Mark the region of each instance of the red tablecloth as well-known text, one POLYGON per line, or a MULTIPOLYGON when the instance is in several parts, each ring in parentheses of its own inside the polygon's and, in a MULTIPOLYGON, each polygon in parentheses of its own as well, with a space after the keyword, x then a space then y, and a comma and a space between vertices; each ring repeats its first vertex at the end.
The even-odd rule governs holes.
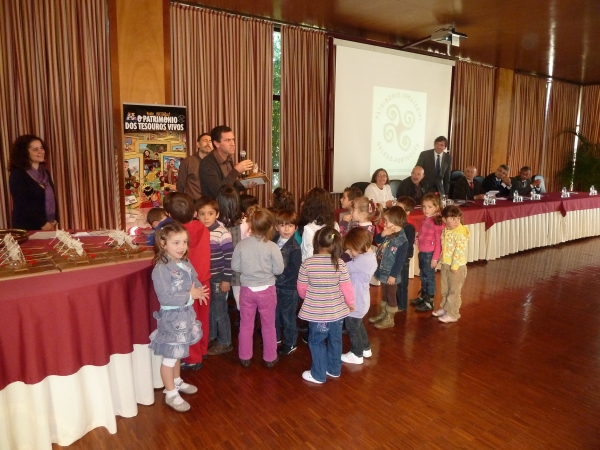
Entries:
MULTIPOLYGON (((17 380, 32 385, 51 375, 72 375, 85 365, 105 366, 111 355, 132 353, 134 344, 144 344, 149 342, 148 336, 156 324, 150 315, 158 306, 151 281, 151 261, 147 259, 99 266, 79 270, 0 281, 0 316, 4 322, 0 329, 0 390, 17 380)), ((38 245, 38 241, 29 241, 27 246, 38 245)))

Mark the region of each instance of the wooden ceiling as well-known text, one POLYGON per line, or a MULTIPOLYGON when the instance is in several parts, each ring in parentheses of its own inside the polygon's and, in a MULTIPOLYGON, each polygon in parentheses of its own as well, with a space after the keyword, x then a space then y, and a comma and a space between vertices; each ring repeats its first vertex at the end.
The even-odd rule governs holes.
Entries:
MULTIPOLYGON (((364 0, 189 0, 185 2, 252 16, 266 18, 281 22, 315 27, 328 31, 391 44, 402 45, 417 41, 448 25, 454 26, 457 31, 468 35, 459 48, 453 47, 451 51, 452 56, 486 64, 583 84, 600 84, 600 0, 364 0)), ((416 47, 425 50, 435 50, 445 55, 445 45, 430 42, 416 47)))

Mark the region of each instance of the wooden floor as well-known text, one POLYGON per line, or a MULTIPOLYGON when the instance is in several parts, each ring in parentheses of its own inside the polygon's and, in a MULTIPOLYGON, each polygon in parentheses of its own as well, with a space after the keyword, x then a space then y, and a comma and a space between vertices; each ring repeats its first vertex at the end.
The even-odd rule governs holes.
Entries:
MULTIPOLYGON (((81 449, 188 449, 201 448, 234 449, 248 448, 269 449, 481 448, 508 449, 600 449, 600 238, 592 238, 541 250, 529 251, 495 261, 469 264, 459 323, 442 325, 428 314, 396 314, 396 328, 380 331, 368 326, 374 356, 361 366, 344 365, 340 379, 330 379, 323 385, 313 385, 301 379, 301 372, 311 367, 308 347, 300 341, 298 350, 271 369, 263 368, 257 341, 253 363, 248 370, 240 366, 235 352, 207 359, 201 371, 188 373, 186 379, 200 388, 199 394, 187 397, 193 410, 180 415, 165 406, 162 391, 156 390, 154 406, 140 406, 136 418, 117 418, 118 432, 112 436, 103 427, 94 430, 68 448, 81 449)), ((410 281, 410 294, 417 292, 419 280, 410 281)), ((377 288, 372 288, 372 303, 380 296, 377 288)), ((371 307, 370 315, 377 313, 377 307, 371 307)), ((347 335, 343 350, 348 351, 347 335)))

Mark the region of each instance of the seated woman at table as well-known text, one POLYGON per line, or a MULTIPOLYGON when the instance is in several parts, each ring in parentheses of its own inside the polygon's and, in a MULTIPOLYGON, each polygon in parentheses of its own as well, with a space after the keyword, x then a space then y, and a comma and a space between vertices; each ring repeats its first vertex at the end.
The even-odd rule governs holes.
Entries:
POLYGON ((392 207, 394 198, 389 183, 389 177, 387 172, 384 168, 379 168, 372 174, 371 184, 368 185, 365 190, 365 196, 384 207, 385 208, 392 207))
POLYGON ((9 164, 9 186, 13 204, 12 215, 12 227, 27 230, 54 230, 57 226, 57 210, 55 190, 51 177, 44 163, 47 148, 42 139, 34 135, 21 135, 15 141, 11 149, 9 164))

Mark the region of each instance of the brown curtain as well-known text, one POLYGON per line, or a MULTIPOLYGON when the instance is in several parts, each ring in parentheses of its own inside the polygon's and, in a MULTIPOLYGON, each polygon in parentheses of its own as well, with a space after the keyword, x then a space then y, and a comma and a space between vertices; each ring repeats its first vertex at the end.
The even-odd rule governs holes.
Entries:
POLYGON ((544 163, 539 172, 544 176, 547 192, 559 192, 563 184, 559 176, 574 148, 575 136, 570 133, 563 133, 567 129, 575 129, 577 121, 577 112, 580 88, 576 85, 557 81, 552 81, 549 99, 548 115, 546 127, 546 137, 544 163))
POLYGON ((291 26, 281 26, 281 114, 280 155, 280 186, 292 191, 297 200, 307 191, 314 186, 324 187, 326 124, 327 40, 325 33, 291 26))
POLYGON ((600 142, 600 85, 583 86, 582 88, 580 124, 580 133, 590 141, 596 143, 600 142))
POLYGON ((47 156, 48 165, 55 183, 61 227, 84 229, 113 228, 117 226, 118 209, 115 194, 115 162, 112 141, 110 66, 107 6, 105 0, 83 0, 74 2, 37 0, 1 1, 0 10, 0 127, 0 168, 2 172, 0 187, 0 226, 9 225, 10 196, 8 188, 8 162, 11 142, 21 134, 36 134, 45 140, 49 148, 47 156))
POLYGON ((540 171, 542 149, 544 134, 545 112, 547 82, 545 78, 516 74, 514 84, 508 154, 508 164, 511 169, 510 176, 516 176, 520 168, 526 165, 531 167, 534 174, 540 171))
MULTIPOLYGON (((217 125, 227 125, 231 127, 236 137, 237 150, 246 150, 248 157, 258 164, 268 177, 272 179, 272 139, 271 135, 273 70, 273 23, 181 4, 173 3, 171 9, 173 92, 174 104, 187 106, 189 130, 190 153, 195 152, 195 142, 200 133, 209 131, 217 125)), ((270 197, 271 185, 248 192, 259 197, 260 204, 265 205, 270 197)))
POLYGON ((491 153, 493 138, 494 108, 494 86, 496 69, 475 64, 459 61, 455 67, 455 75, 452 114, 452 129, 450 141, 450 148, 453 158, 453 170, 463 170, 471 164, 477 167, 480 175, 485 176, 491 171, 491 153))

